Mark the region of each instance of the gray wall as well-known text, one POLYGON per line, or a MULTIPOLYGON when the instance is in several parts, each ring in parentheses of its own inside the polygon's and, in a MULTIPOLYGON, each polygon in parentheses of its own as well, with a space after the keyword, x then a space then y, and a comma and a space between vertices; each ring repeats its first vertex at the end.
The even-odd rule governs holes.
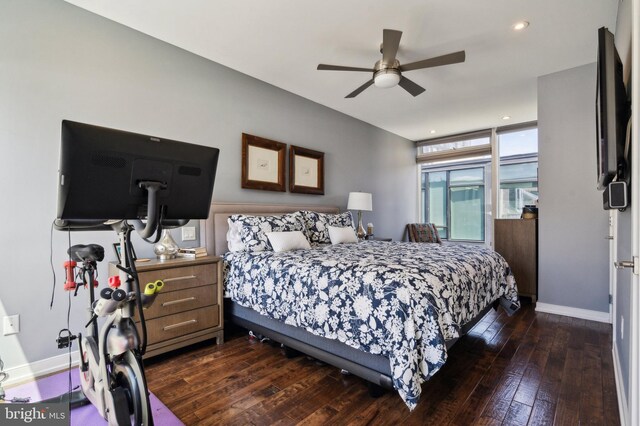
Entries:
POLYGON ((538 81, 539 180, 539 302, 605 312, 609 311, 608 301, 609 287, 608 265, 609 261, 608 241, 604 239, 608 234, 608 214, 602 207, 602 195, 596 188, 595 91, 596 69, 595 63, 540 77, 538 81))
MULTIPOLYGON (((0 11, 0 137, 3 166, 0 170, 0 188, 4 205, 0 211, 3 283, 0 287, 0 316, 21 314, 21 334, 0 338, 0 353, 6 368, 62 354, 53 343, 60 329, 66 327, 67 298, 62 289, 64 259, 68 236, 61 232, 53 232, 53 267, 57 276, 56 301, 52 310, 48 310, 53 277, 49 261, 51 226, 56 210, 56 188, 61 119, 69 119, 221 148, 214 201, 323 204, 346 206, 348 191, 359 190, 373 192, 374 211, 365 213, 364 220, 375 224, 377 235, 400 238, 405 224, 417 218, 415 149, 412 142, 344 115, 60 1, 1 0, 0 11), (241 132, 248 133, 325 152, 325 197, 240 189, 241 132)), ((109 260, 115 259, 111 249, 116 234, 92 232, 71 234, 71 244, 95 242, 106 246, 109 260)), ((82 311, 85 301, 83 293, 72 301, 71 329, 78 332, 85 320, 82 311)), ((138 256, 150 256, 150 247, 136 242, 138 256)), ((103 261, 99 279, 106 282, 106 268, 103 261)))

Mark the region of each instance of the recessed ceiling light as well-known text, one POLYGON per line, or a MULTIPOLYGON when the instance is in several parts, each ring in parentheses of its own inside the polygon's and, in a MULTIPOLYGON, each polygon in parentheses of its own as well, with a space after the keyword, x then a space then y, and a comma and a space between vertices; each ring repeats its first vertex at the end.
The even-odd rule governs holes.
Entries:
POLYGON ((522 30, 528 27, 529 26, 529 22, 525 21, 518 21, 512 26, 513 30, 518 31, 522 30))
POLYGON ((430 134, 435 134, 436 132, 436 130, 430 130, 430 134))
POLYGON ((503 120, 507 120, 511 119, 511 116, 506 115, 502 117, 503 120))

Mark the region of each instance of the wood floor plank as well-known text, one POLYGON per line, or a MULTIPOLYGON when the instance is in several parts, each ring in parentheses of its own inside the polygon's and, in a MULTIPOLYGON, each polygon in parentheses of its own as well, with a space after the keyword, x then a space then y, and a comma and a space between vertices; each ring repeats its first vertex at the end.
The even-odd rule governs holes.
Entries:
POLYGON ((546 364, 544 368, 543 376, 536 399, 543 399, 550 402, 554 402, 557 400, 565 365, 567 345, 570 336, 569 329, 569 323, 564 320, 560 320, 555 328, 554 338, 546 364))
POLYGON ((508 410, 502 425, 519 426, 523 426, 528 424, 529 417, 532 411, 532 407, 525 404, 520 403, 514 400, 508 410))
POLYGON ((600 352, 599 347, 595 347, 589 344, 585 344, 585 350, 583 351, 582 374, 582 382, 589 383, 590 390, 581 389, 579 398, 580 414, 580 424, 592 424, 597 425, 604 424, 603 398, 602 387, 602 378, 601 373, 602 363, 600 359, 600 352))
POLYGON ((611 352, 611 325, 535 312, 534 306, 525 304, 513 317, 506 316, 502 310, 490 312, 449 351, 448 361, 434 377, 422 386, 422 399, 411 413, 395 391, 376 399, 369 396, 364 380, 354 376, 344 376, 335 368, 304 357, 286 359, 277 344, 248 339, 245 333, 228 334, 223 345, 201 344, 145 362, 149 387, 186 425, 247 425, 322 425, 327 424, 382 425, 411 424, 458 425, 511 425, 618 424, 617 399, 611 352))
POLYGON ((336 416, 338 412, 330 406, 325 405, 308 416, 298 423, 300 425, 309 426, 330 424, 331 419, 336 416))
POLYGON ((491 365, 485 370, 484 375, 465 402, 460 407, 452 423, 458 425, 467 425, 472 423, 477 417, 481 415, 484 408, 492 396, 497 384, 507 372, 518 374, 520 369, 519 365, 525 366, 530 354, 529 348, 521 350, 520 346, 527 346, 527 344, 533 342, 536 338, 530 338, 528 332, 531 327, 535 315, 530 314, 521 316, 518 323, 513 329, 513 333, 509 340, 512 345, 506 345, 500 353, 491 360, 491 365))
POLYGON ((528 365, 525 371, 514 396, 514 401, 516 401, 530 406, 534 405, 536 397, 542 378, 542 373, 538 367, 534 365, 528 365))
POLYGON ((554 424, 555 414, 556 408, 554 403, 543 400, 536 400, 536 401, 532 409, 531 416, 530 414, 528 425, 533 426, 550 426, 554 424))
POLYGON ((359 385, 354 385, 351 391, 339 398, 335 399, 330 403, 326 405, 336 411, 336 415, 332 418, 331 423, 336 424, 345 424, 344 420, 349 418, 354 412, 365 409, 369 405, 378 403, 379 401, 370 397, 366 388, 361 382, 359 385))
POLYGON ((504 419, 511 404, 514 396, 522 378, 520 375, 509 374, 505 374, 496 388, 491 398, 485 407, 481 415, 483 417, 489 417, 501 421, 504 419))
POLYGON ((575 348, 569 348, 567 354, 568 361, 562 376, 556 407, 556 422, 559 424, 579 424, 580 400, 580 389, 582 382, 582 351, 575 348))
POLYGON ((313 371, 294 383, 239 414, 228 419, 224 423, 231 425, 240 425, 261 423, 264 424, 272 424, 280 419, 287 418, 286 411, 289 408, 300 402, 300 396, 306 389, 320 384, 327 374, 319 369, 317 371, 313 371))

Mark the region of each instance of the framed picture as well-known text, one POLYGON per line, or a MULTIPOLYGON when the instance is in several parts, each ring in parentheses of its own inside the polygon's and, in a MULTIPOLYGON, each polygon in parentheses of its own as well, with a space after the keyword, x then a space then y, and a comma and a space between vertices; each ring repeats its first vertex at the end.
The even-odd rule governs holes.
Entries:
MULTIPOLYGON (((118 262, 121 262, 121 250, 120 243, 113 243, 113 245, 114 251, 117 257, 118 262)), ((134 249, 133 244, 131 247, 133 259, 134 261, 137 260, 137 256, 134 249)))
POLYGON ((324 195, 324 153, 309 149, 299 147, 291 145, 289 149, 289 191, 293 193, 300 193, 324 195))
POLYGON ((243 133, 242 138, 242 188, 285 192, 286 189, 285 178, 285 158, 286 144, 243 133))

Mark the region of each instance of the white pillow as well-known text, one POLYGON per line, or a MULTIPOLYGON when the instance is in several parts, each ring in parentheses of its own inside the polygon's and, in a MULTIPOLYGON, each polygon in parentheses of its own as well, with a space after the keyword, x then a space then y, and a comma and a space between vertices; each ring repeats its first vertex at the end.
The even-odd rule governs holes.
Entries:
POLYGON ((311 249, 310 245, 304 234, 300 231, 283 231, 281 232, 269 232, 265 233, 272 247, 275 252, 281 252, 299 249, 311 249))
POLYGON ((358 241, 355 231, 352 227, 340 227, 328 226, 328 230, 330 239, 332 245, 343 243, 357 243, 358 241))
POLYGON ((246 248, 243 242, 242 243, 240 232, 241 224, 237 222, 231 220, 229 217, 227 220, 229 227, 226 236, 229 251, 234 252, 240 251, 244 251, 246 248))

